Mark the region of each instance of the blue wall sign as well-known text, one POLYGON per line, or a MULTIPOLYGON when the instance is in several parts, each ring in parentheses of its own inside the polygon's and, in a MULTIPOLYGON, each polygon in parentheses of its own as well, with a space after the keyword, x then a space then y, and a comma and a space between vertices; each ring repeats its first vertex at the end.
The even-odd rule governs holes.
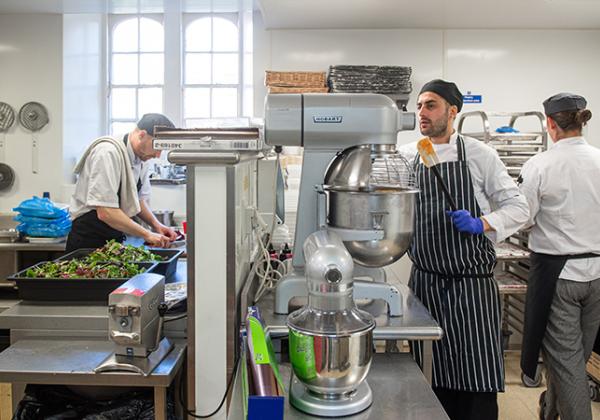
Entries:
POLYGON ((468 94, 470 95, 463 95, 463 103, 482 103, 482 95, 472 95, 468 94))

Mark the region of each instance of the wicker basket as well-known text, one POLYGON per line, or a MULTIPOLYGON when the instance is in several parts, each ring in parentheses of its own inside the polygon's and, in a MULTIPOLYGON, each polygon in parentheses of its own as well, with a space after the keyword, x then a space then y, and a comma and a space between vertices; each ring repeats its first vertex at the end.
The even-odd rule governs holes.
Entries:
POLYGON ((294 87, 272 86, 268 86, 268 92, 273 94, 280 93, 327 93, 329 90, 329 88, 325 86, 323 87, 294 87))
POLYGON ((265 85, 268 86, 293 87, 302 87, 306 86, 313 87, 323 87, 326 83, 326 72, 290 72, 266 71, 265 80, 265 85))

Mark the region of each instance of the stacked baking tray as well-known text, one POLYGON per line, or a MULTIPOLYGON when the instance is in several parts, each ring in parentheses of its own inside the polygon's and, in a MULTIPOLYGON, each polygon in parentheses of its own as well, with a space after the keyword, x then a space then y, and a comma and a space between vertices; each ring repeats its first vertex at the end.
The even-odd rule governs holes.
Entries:
POLYGON ((412 85, 410 79, 412 71, 411 67, 397 66, 353 65, 333 65, 329 67, 328 82, 332 92, 361 93, 378 93, 387 95, 402 105, 406 105, 412 90, 412 85))

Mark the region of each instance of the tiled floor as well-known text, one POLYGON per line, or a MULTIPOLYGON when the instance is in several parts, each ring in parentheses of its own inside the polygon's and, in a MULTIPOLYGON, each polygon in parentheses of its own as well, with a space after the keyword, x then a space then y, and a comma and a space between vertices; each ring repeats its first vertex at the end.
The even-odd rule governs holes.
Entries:
MULTIPOLYGON (((508 352, 505 357, 506 381, 506 392, 500 393, 498 397, 500 417, 501 420, 537 420, 537 407, 539 395, 545 388, 545 384, 538 388, 527 388, 522 385, 520 375, 521 373, 519 365, 519 352, 508 352)), ((600 420, 600 403, 592 402, 593 419, 600 420)))

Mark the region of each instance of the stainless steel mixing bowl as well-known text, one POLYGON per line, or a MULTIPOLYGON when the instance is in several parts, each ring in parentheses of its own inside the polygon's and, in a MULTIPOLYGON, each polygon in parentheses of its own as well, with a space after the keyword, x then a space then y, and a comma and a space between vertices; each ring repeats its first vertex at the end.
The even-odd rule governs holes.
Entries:
POLYGON ((335 227, 360 230, 382 229, 384 233, 383 239, 363 241, 345 241, 344 244, 356 263, 368 267, 381 267, 397 261, 408 250, 413 232, 414 206, 418 190, 407 190, 387 188, 370 192, 344 191, 328 188, 324 188, 328 193, 328 225, 335 227))
POLYGON ((329 399, 335 399, 353 392, 366 377, 368 373, 372 359, 373 351, 372 337, 374 326, 365 330, 338 336, 317 334, 299 330, 289 325, 290 332, 289 347, 290 358, 295 375, 311 391, 329 399))
POLYGON ((409 162, 391 147, 362 145, 344 150, 332 162, 326 174, 324 188, 328 196, 328 224, 333 227, 355 230, 384 230, 384 238, 379 240, 343 241, 356 263, 368 267, 381 267, 392 263, 399 259, 408 249, 413 231, 414 205, 418 191, 413 170, 409 162))

